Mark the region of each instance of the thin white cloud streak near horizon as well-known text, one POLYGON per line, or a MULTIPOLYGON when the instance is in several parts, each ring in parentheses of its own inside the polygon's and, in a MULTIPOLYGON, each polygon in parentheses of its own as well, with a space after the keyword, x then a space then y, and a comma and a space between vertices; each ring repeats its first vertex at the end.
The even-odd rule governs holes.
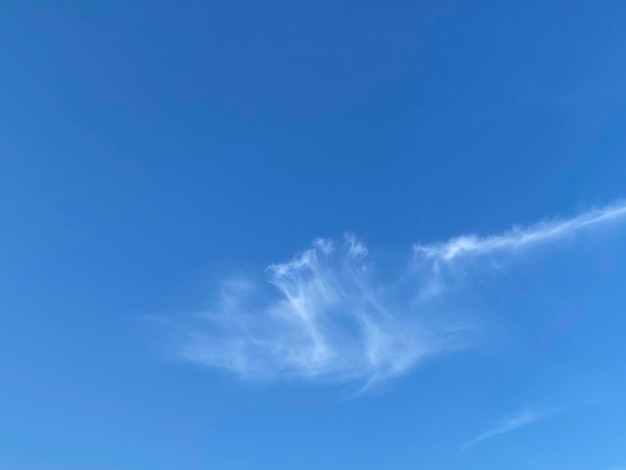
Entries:
POLYGON ((339 241, 317 239, 311 248, 297 255, 289 262, 272 265, 266 269, 266 282, 257 282, 247 278, 228 279, 222 282, 217 302, 205 313, 195 316, 192 326, 185 327, 186 335, 179 357, 187 361, 229 371, 243 378, 294 378, 320 382, 341 382, 362 379, 369 384, 405 374, 429 358, 467 348, 473 343, 473 327, 469 321, 445 309, 446 292, 440 272, 443 264, 453 269, 459 259, 474 262, 483 255, 501 253, 522 254, 536 245, 555 243, 584 230, 597 230, 626 219, 626 203, 621 203, 583 213, 573 218, 542 223, 523 229, 518 228, 502 234, 484 237, 472 235, 453 238, 444 243, 416 244, 402 265, 383 272, 373 262, 367 247, 352 234, 339 241))
POLYGON ((517 415, 506 419, 496 423, 493 427, 477 436, 466 443, 461 447, 461 451, 464 451, 486 440, 528 425, 536 422, 546 417, 545 414, 536 412, 526 409, 517 415))

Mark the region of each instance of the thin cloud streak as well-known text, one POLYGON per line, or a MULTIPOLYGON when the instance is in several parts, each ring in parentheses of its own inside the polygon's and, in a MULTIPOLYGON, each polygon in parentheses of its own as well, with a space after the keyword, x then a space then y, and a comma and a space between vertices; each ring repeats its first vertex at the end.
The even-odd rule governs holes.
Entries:
POLYGON ((511 418, 506 419, 498 423, 493 427, 467 442, 462 446, 461 450, 464 451, 484 441, 500 435, 528 425, 536 422, 544 418, 547 415, 528 410, 524 410, 519 414, 511 418))
MULTIPOLYGON (((383 272, 373 263, 370 251, 356 236, 349 234, 340 240, 318 239, 310 247, 285 263, 273 264, 266 269, 264 280, 240 277, 223 281, 218 292, 218 299, 207 311, 179 323, 185 332, 185 340, 178 356, 186 361, 228 371, 242 378, 265 379, 294 378, 314 382, 343 382, 357 380, 372 384, 405 374, 429 359, 472 347, 476 331, 470 320, 461 316, 463 305, 453 304, 445 284, 456 271, 441 269, 462 258, 476 263, 481 255, 501 253, 521 253, 540 244, 556 243, 583 230, 597 230, 626 218, 626 204, 621 203, 581 214, 574 218, 539 224, 523 229, 518 228, 502 234, 483 237, 473 235, 457 237, 446 242, 414 246, 413 257, 407 255, 406 263, 383 272), (416 260, 422 263, 420 270, 415 268, 416 260)), ((475 443, 524 424, 530 417, 526 415, 515 421, 509 421, 475 439, 475 443)))
POLYGON ((460 257, 481 255, 503 250, 518 251, 535 245, 559 240, 587 228, 591 228, 619 220, 626 216, 626 203, 622 202, 603 208, 589 211, 569 219, 540 223, 525 229, 516 228, 503 234, 481 237, 474 235, 466 235, 453 238, 446 242, 422 245, 418 244, 414 245, 414 250, 417 255, 437 261, 450 262, 460 257))

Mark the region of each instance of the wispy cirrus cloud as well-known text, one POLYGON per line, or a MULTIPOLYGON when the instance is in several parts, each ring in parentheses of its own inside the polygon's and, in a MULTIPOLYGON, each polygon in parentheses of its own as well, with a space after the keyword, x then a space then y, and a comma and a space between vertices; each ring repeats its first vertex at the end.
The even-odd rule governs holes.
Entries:
POLYGON ((202 326, 190 332, 189 341, 181 355, 189 361, 232 371, 243 377, 270 378, 280 376, 337 381, 356 379, 379 380, 403 374, 426 358, 466 347, 466 332, 459 326, 441 325, 428 321, 413 300, 413 289, 402 289, 406 283, 404 270, 390 279, 377 277, 366 247, 351 234, 338 242, 325 239, 316 240, 311 248, 297 255, 289 262, 272 265, 267 268, 267 285, 260 285, 241 278, 223 282, 219 303, 209 312, 198 317, 202 326))
MULTIPOLYGON (((443 267, 452 267, 461 260, 478 261, 482 256, 500 253, 524 253, 535 246, 558 242, 585 230, 597 230, 626 219, 626 204, 622 203, 583 213, 573 218, 547 222, 486 237, 473 235, 456 237, 442 243, 416 244, 402 264, 381 270, 373 260, 368 248, 352 234, 340 240, 318 239, 306 250, 293 257, 290 261, 269 266, 262 279, 240 277, 223 280, 216 300, 207 310, 185 323, 186 337, 178 356, 187 361, 228 371, 244 378, 295 378, 313 381, 343 382, 353 380, 364 380, 371 383, 405 374, 429 358, 461 350, 472 345, 474 328, 471 322, 446 306, 447 293, 441 273, 443 267)), ((528 414, 507 422, 475 439, 474 443, 530 422, 537 418, 528 414)))
POLYGON ((496 423, 489 429, 464 444, 461 448, 462 451, 466 450, 484 441, 497 436, 534 423, 546 417, 546 414, 526 409, 513 416, 500 421, 496 423))
POLYGON ((414 244, 414 250, 416 255, 442 262, 451 262, 458 258, 482 255, 499 251, 519 251, 544 243, 554 242, 588 228, 597 227, 612 222, 618 221, 626 216, 626 203, 619 203, 600 209, 592 210, 581 214, 574 218, 544 222, 525 228, 515 228, 505 233, 482 237, 475 235, 465 235, 453 238, 443 243, 423 244, 414 244))

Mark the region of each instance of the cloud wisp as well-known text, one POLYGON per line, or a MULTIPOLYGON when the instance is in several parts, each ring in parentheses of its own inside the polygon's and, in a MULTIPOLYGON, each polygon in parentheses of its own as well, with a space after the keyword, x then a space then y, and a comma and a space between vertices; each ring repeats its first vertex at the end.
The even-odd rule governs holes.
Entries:
POLYGON ((299 254, 286 263, 272 265, 266 269, 268 285, 261 285, 241 278, 224 282, 217 305, 209 312, 198 316, 201 326, 190 331, 189 341, 181 354, 186 360, 232 371, 243 377, 259 378, 292 377, 307 379, 338 381, 362 379, 373 382, 404 373, 428 357, 465 347, 465 332, 459 327, 439 325, 429 322, 412 301, 412 291, 404 288, 403 271, 392 279, 377 279, 366 247, 352 235, 346 235, 342 241, 316 240, 311 248, 299 254), (268 295, 268 286, 274 291, 268 295))
POLYGON ((515 228, 505 233, 483 237, 475 235, 465 235, 453 238, 443 243, 423 244, 414 244, 415 255, 441 262, 451 262, 459 258, 483 255, 500 251, 521 251, 540 244, 554 242, 574 234, 584 229, 596 227, 620 220, 626 217, 626 203, 619 203, 600 209, 592 210, 581 214, 573 218, 540 223, 527 228, 515 228))
POLYGON ((497 423, 492 427, 464 444, 461 448, 462 452, 484 441, 497 436, 534 423, 546 417, 546 414, 532 411, 527 409, 514 416, 503 420, 497 423))
MULTIPOLYGON (((375 263, 367 247, 352 234, 339 240, 318 239, 308 248, 287 262, 268 266, 262 279, 240 277, 224 280, 219 287, 217 298, 207 311, 178 324, 185 330, 184 343, 178 355, 186 361, 228 371, 240 377, 265 379, 292 378, 318 382, 364 381, 369 384, 405 374, 428 359, 472 346, 474 328, 469 320, 460 315, 458 304, 450 305, 450 291, 442 288, 442 270, 464 259, 474 263, 485 255, 523 253, 538 245, 556 243, 584 230, 597 230, 614 222, 626 220, 626 204, 616 204, 568 219, 542 223, 526 228, 517 228, 503 234, 481 237, 474 235, 456 237, 444 243, 417 244, 400 264, 383 269, 375 263)), ((535 416, 523 415, 479 436, 474 443, 530 422, 535 416)))

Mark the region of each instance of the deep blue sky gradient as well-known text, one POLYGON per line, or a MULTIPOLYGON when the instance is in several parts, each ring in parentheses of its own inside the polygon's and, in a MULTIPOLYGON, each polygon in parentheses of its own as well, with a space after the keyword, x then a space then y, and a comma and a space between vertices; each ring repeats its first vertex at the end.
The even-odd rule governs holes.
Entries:
MULTIPOLYGON (((506 359, 485 349, 432 362, 378 392, 351 399, 342 387, 246 383, 210 369, 163 360, 160 330, 145 317, 201 310, 210 296, 210 286, 226 272, 256 270, 291 257, 318 236, 336 237, 350 230, 391 257, 409 250, 413 242, 430 242, 469 232, 493 233, 553 216, 567 216, 626 196, 626 146, 626 3, 618 1, 386 1, 120 1, 8 0, 0 4, 0 245, 0 468, 9 470, 78 469, 451 469, 455 468, 608 470, 626 465, 626 406, 612 395, 624 388, 623 308, 626 253, 616 238, 596 243, 577 265, 567 254, 556 254, 547 272, 529 262, 488 303, 520 313, 520 295, 532 310, 543 297, 541 276, 551 279, 589 269, 595 282, 572 275, 571 284, 578 287, 569 307, 585 312, 605 312, 607 320, 581 313, 570 337, 539 352, 541 340, 526 353, 514 352, 506 359), (507 413, 538 402, 538 406, 571 410, 462 452, 460 446, 507 413)), ((522 320, 505 335, 532 327, 522 320)))

